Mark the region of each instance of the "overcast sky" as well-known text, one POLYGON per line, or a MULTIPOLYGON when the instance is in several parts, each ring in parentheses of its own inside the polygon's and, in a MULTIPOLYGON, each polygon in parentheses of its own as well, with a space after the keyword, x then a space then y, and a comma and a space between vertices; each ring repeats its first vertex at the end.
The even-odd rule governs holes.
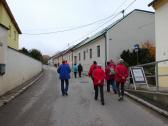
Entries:
POLYGON ((147 6, 152 0, 94 0, 7 0, 9 6, 23 34, 21 35, 19 40, 20 44, 19 46, 20 48, 24 47, 28 49, 36 48, 40 50, 44 54, 52 55, 56 52, 68 48, 68 47, 78 43, 85 38, 93 34, 114 21, 122 16, 121 14, 118 14, 120 11, 128 7, 125 12, 126 14, 135 9, 139 9, 151 11, 155 11, 152 8, 147 6), (76 28, 76 27, 85 25, 90 23, 94 23, 91 25, 87 25, 87 27, 76 28), (104 19, 109 16, 111 16, 110 18, 104 19), (136 1, 132 4, 130 4, 134 1, 136 1), (68 30, 74 28, 74 30, 68 30), (39 35, 32 35, 37 34, 39 35))

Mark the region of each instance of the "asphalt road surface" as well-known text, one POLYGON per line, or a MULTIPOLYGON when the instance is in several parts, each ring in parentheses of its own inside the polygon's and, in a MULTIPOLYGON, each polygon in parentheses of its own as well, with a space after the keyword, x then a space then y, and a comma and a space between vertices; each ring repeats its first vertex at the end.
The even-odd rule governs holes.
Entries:
POLYGON ((45 74, 43 78, 28 89, 23 93, 13 100, 6 105, 0 108, 0 126, 168 126, 168 119, 164 117, 142 105, 126 97, 125 97, 124 101, 120 102, 118 101, 118 97, 111 92, 111 93, 104 92, 105 98, 105 106, 101 106, 100 100, 96 101, 94 100, 94 96, 92 84, 90 79, 86 77, 76 79, 72 78, 70 82, 69 95, 67 96, 62 96, 60 89, 60 82, 58 78, 58 74, 56 73, 56 69, 51 67, 45 67, 45 74))

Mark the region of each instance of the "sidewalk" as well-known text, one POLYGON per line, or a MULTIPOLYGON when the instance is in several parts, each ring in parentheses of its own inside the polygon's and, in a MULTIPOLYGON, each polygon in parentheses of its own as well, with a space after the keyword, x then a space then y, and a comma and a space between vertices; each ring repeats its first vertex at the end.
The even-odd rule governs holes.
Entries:
POLYGON ((42 71, 42 72, 35 76, 31 79, 27 81, 21 85, 10 91, 1 96, 0 97, 0 107, 6 104, 16 97, 32 85, 37 81, 44 75, 44 71, 42 71))

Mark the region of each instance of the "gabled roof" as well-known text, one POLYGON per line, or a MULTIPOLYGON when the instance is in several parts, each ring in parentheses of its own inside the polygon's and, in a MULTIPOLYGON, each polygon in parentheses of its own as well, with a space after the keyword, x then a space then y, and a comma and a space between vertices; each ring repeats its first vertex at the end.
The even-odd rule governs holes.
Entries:
POLYGON ((12 13, 6 1, 7 0, 0 0, 0 3, 1 1, 4 6, 7 12, 11 19, 14 24, 14 25, 16 28, 19 34, 21 34, 21 31, 12 13))

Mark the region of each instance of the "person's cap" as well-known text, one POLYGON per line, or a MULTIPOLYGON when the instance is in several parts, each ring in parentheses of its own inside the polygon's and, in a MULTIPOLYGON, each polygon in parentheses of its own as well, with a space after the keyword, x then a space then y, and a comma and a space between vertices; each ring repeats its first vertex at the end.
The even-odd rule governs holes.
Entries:
POLYGON ((119 60, 119 63, 123 63, 124 61, 121 57, 119 60))

